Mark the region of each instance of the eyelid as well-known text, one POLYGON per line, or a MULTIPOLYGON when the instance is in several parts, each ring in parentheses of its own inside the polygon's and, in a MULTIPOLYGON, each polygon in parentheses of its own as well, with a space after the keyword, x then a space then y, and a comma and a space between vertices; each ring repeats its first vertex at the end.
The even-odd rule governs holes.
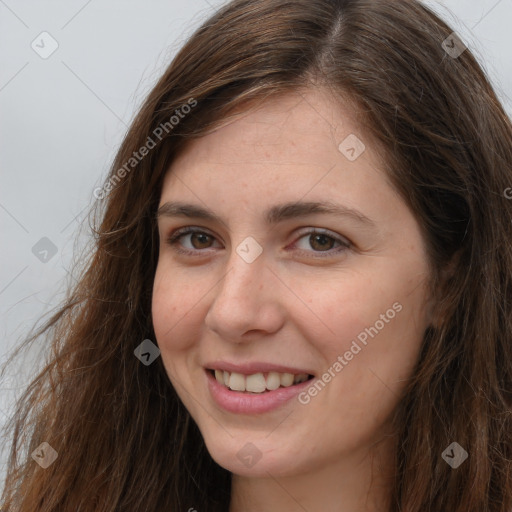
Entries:
MULTIPOLYGON (((212 233, 206 228, 201 227, 197 226, 184 226, 186 227, 179 228, 174 231, 166 237, 166 244, 173 246, 178 245, 178 240, 182 237, 187 235, 196 233, 205 234, 217 240, 217 236, 212 233)), ((173 249, 182 254, 193 255, 195 252, 198 256, 210 249, 197 250, 183 249, 177 247, 173 249)))
POLYGON ((297 239, 295 240, 297 241, 304 236, 308 234, 318 234, 325 235, 333 239, 338 242, 342 245, 347 247, 347 248, 352 246, 352 243, 345 237, 336 233, 325 228, 308 227, 296 234, 297 239))

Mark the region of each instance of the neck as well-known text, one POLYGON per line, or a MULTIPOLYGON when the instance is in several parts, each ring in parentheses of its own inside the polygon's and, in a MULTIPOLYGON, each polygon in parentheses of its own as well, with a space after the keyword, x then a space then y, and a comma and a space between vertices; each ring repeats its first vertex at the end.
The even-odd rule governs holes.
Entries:
POLYGON ((352 454, 334 462, 323 464, 319 467, 307 472, 277 477, 268 472, 268 477, 247 477, 233 474, 231 497, 229 512, 280 512, 284 510, 288 512, 388 512, 390 508, 390 501, 393 479, 393 445, 392 438, 387 438, 370 448, 366 447, 365 451, 352 454))

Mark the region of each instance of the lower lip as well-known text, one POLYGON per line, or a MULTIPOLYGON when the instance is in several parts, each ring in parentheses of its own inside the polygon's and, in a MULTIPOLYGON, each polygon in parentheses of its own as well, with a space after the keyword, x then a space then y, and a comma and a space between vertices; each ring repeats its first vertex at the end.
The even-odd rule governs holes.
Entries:
POLYGON ((243 392, 233 391, 218 382, 214 376, 208 371, 206 371, 207 383, 211 394, 215 402, 221 407, 229 412, 241 414, 255 414, 268 412, 278 408, 299 394, 301 391, 310 386, 312 379, 287 387, 281 387, 275 390, 254 394, 243 392))

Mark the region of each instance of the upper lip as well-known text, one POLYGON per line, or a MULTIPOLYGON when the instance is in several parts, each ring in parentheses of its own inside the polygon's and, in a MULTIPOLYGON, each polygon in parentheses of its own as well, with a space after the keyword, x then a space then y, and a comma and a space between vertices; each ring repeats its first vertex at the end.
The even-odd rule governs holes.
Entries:
POLYGON ((249 375, 257 373, 277 372, 280 373, 290 373, 296 375, 303 374, 314 375, 310 370, 306 369, 263 362, 249 362, 236 364, 225 361, 212 361, 204 365, 205 368, 211 370, 216 370, 239 373, 245 375, 249 375))

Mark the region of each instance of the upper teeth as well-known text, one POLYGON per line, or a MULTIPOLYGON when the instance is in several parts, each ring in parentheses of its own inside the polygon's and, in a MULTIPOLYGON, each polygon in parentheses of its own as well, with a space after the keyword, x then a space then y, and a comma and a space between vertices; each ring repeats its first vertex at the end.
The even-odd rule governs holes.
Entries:
POLYGON ((215 370, 215 376, 217 381, 235 391, 246 391, 256 393, 261 393, 267 390, 275 390, 281 386, 286 387, 308 380, 308 374, 299 374, 295 375, 290 373, 269 372, 266 376, 262 373, 257 373, 246 376, 240 373, 215 370))

